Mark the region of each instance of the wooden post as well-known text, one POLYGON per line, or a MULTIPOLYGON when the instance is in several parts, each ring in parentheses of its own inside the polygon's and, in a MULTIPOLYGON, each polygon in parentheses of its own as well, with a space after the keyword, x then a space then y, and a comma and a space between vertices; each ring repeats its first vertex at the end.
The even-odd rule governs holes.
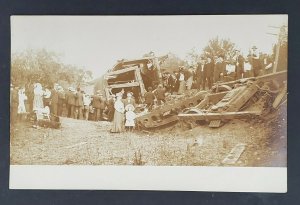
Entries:
POLYGON ((137 68, 135 71, 135 76, 136 80, 139 84, 141 92, 142 97, 142 99, 146 91, 145 88, 144 84, 142 79, 141 72, 140 68, 137 68))

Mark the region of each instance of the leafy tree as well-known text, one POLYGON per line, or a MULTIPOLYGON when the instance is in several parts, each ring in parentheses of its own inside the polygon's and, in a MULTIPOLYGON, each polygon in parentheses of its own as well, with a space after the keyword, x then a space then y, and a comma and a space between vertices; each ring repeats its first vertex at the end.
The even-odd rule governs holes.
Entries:
POLYGON ((185 62, 177 56, 175 54, 171 53, 169 53, 168 56, 161 65, 161 67, 162 71, 166 71, 171 72, 177 70, 179 66, 183 66, 185 62))
POLYGON ((223 55, 224 55, 226 60, 231 61, 233 58, 235 54, 235 50, 236 48, 235 43, 231 42, 230 39, 219 39, 219 37, 217 37, 210 40, 209 40, 208 44, 203 50, 204 54, 207 55, 213 56, 222 54, 223 55))
POLYGON ((90 80, 92 77, 92 71, 87 71, 81 68, 80 69, 75 66, 71 65, 67 65, 62 63, 59 57, 56 53, 42 49, 40 50, 27 50, 23 52, 17 53, 12 53, 11 66, 11 82, 16 85, 23 85, 27 87, 32 85, 37 82, 41 83, 44 86, 53 86, 54 83, 61 81, 65 81, 71 84, 78 86, 83 82, 90 80))

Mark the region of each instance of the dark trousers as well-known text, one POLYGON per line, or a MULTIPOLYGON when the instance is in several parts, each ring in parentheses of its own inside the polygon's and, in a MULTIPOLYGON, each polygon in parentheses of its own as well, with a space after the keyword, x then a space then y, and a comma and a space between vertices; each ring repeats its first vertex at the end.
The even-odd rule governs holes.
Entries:
POLYGON ((74 111, 75 119, 82 119, 83 117, 82 110, 82 106, 76 106, 74 111))
POLYGON ((165 99, 157 99, 158 105, 161 105, 163 101, 165 103, 166 102, 165 99))
POLYGON ((253 68, 253 76, 255 77, 259 76, 260 72, 260 69, 258 68, 253 68))
POLYGON ((207 80, 207 82, 208 89, 210 89, 212 88, 213 80, 213 75, 208 75, 204 78, 203 83, 203 89, 205 89, 205 86, 207 80))
POLYGON ((68 104, 67 106, 68 112, 68 113, 67 117, 70 118, 75 118, 74 114, 75 108, 75 106, 73 105, 68 104))
POLYGON ((113 108, 111 109, 109 109, 108 112, 108 119, 111 123, 113 121, 115 109, 113 108))
POLYGON ((57 112, 58 116, 62 116, 63 110, 63 104, 58 104, 57 107, 57 112))
POLYGON ((104 109, 96 108, 95 109, 95 121, 98 121, 103 119, 103 113, 104 109))
POLYGON ((51 114, 56 115, 57 117, 58 113, 58 109, 57 111, 58 107, 58 104, 56 103, 52 103, 51 106, 51 114))
POLYGON ((85 121, 86 120, 88 120, 89 116, 89 106, 84 106, 83 113, 85 121))
POLYGON ((154 102, 146 102, 147 107, 149 111, 151 111, 153 106, 154 102))

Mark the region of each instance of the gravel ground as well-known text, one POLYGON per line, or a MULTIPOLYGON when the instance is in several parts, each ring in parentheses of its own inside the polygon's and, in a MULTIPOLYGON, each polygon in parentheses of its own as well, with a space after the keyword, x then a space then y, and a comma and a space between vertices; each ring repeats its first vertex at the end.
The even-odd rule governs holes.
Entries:
POLYGON ((62 118, 61 117, 62 129, 53 129, 45 128, 35 129, 28 123, 18 123, 14 125, 11 131, 11 164, 25 165, 61 165, 66 164, 89 165, 164 165, 227 166, 286 166, 287 141, 286 126, 286 110, 270 120, 259 121, 261 120, 252 121, 232 120, 221 127, 212 129, 206 125, 202 126, 198 126, 190 130, 186 130, 181 128, 179 123, 171 127, 158 130, 126 132, 119 134, 113 134, 109 132, 110 126, 110 122, 95 122, 62 118), (222 164, 223 159, 227 156, 234 146, 240 143, 246 143, 245 150, 235 164, 231 165, 222 164))

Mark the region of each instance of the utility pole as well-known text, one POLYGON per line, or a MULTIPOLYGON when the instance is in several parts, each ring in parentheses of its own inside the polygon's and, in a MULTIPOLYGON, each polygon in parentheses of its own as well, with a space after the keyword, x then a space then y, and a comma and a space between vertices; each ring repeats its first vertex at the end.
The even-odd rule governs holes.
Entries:
POLYGON ((273 68, 273 73, 276 73, 277 71, 279 59, 280 47, 282 43, 282 42, 285 38, 287 36, 285 28, 287 27, 284 25, 280 27, 270 26, 269 27, 273 28, 280 29, 278 33, 279 34, 268 33, 266 34, 275 35, 276 35, 278 39, 276 46, 275 56, 273 68))

